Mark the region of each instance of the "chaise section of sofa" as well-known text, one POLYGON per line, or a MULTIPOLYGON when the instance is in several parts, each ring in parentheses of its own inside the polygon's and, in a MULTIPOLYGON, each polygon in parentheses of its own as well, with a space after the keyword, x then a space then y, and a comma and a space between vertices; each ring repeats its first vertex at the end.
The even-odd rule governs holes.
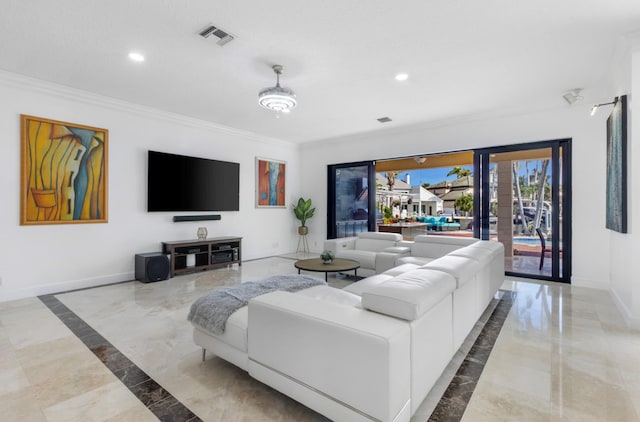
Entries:
POLYGON ((408 421, 410 417, 410 398, 411 360, 410 325, 405 321, 365 310, 361 307, 318 300, 293 293, 273 292, 254 299, 249 303, 249 375, 334 420, 353 420, 408 421))

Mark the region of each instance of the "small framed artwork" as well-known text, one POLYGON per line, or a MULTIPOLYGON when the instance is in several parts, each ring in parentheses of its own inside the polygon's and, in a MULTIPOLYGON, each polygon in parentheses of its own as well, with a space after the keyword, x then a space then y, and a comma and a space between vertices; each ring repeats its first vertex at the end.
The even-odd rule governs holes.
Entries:
POLYGON ((108 211, 107 203, 108 195, 108 130, 77 124, 64 122, 26 115, 21 115, 21 225, 71 224, 76 223, 107 223, 108 211))
POLYGON ((606 185, 606 228, 622 233, 627 233, 627 97, 624 95, 615 100, 613 110, 607 121, 607 162, 606 185))
POLYGON ((256 157, 256 207, 285 207, 286 179, 286 162, 282 161, 264 158, 256 157))

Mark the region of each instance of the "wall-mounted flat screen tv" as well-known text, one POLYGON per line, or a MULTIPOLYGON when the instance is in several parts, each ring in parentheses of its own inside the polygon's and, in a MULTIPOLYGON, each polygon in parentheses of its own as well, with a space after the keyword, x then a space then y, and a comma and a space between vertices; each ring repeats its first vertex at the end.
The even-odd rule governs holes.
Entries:
POLYGON ((147 208, 148 212, 169 211, 239 211, 239 163, 228 162, 173 154, 154 151, 148 151, 148 197, 147 208))

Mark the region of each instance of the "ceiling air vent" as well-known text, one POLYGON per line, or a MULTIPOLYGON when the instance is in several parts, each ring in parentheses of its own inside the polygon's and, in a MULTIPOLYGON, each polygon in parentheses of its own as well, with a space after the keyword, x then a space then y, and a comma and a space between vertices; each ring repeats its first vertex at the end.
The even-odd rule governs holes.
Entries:
POLYGON ((204 29, 198 34, 204 38, 208 38, 213 37, 212 39, 217 39, 216 43, 221 46, 223 46, 233 40, 234 36, 230 34, 225 30, 224 30, 211 24, 204 29))
POLYGON ((380 123, 384 123, 391 122, 392 120, 391 118, 387 117, 382 117, 377 119, 380 123))

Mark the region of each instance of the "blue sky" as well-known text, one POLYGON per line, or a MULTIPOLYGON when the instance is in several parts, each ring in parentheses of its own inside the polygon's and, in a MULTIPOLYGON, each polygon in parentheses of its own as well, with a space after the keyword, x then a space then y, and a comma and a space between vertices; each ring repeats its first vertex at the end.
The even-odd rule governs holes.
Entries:
MULTIPOLYGON (((457 176, 453 175, 447 177, 447 174, 452 168, 433 168, 435 169, 414 170, 401 172, 398 178, 402 180, 406 180, 406 174, 410 173, 410 182, 412 186, 422 185, 424 183, 436 184, 437 183, 446 180, 455 180, 457 176)), ((473 171, 472 166, 463 166, 463 168, 473 171)))
MULTIPOLYGON (((419 170, 404 171, 399 174, 398 179, 402 180, 406 180, 407 173, 410 174, 410 182, 412 186, 422 185, 424 183, 429 183, 432 185, 447 180, 451 181, 456 179, 455 174, 447 177, 447 173, 453 168, 438 168, 419 170)), ((529 170, 531 174, 537 166, 538 171, 541 167, 541 160, 531 160, 529 163, 529 170)), ((519 175, 524 176, 525 172, 524 160, 520 165, 519 175)), ((473 176, 473 166, 461 166, 465 169, 471 170, 473 176)), ((551 174, 551 166, 549 166, 547 172, 550 177, 551 174)))

